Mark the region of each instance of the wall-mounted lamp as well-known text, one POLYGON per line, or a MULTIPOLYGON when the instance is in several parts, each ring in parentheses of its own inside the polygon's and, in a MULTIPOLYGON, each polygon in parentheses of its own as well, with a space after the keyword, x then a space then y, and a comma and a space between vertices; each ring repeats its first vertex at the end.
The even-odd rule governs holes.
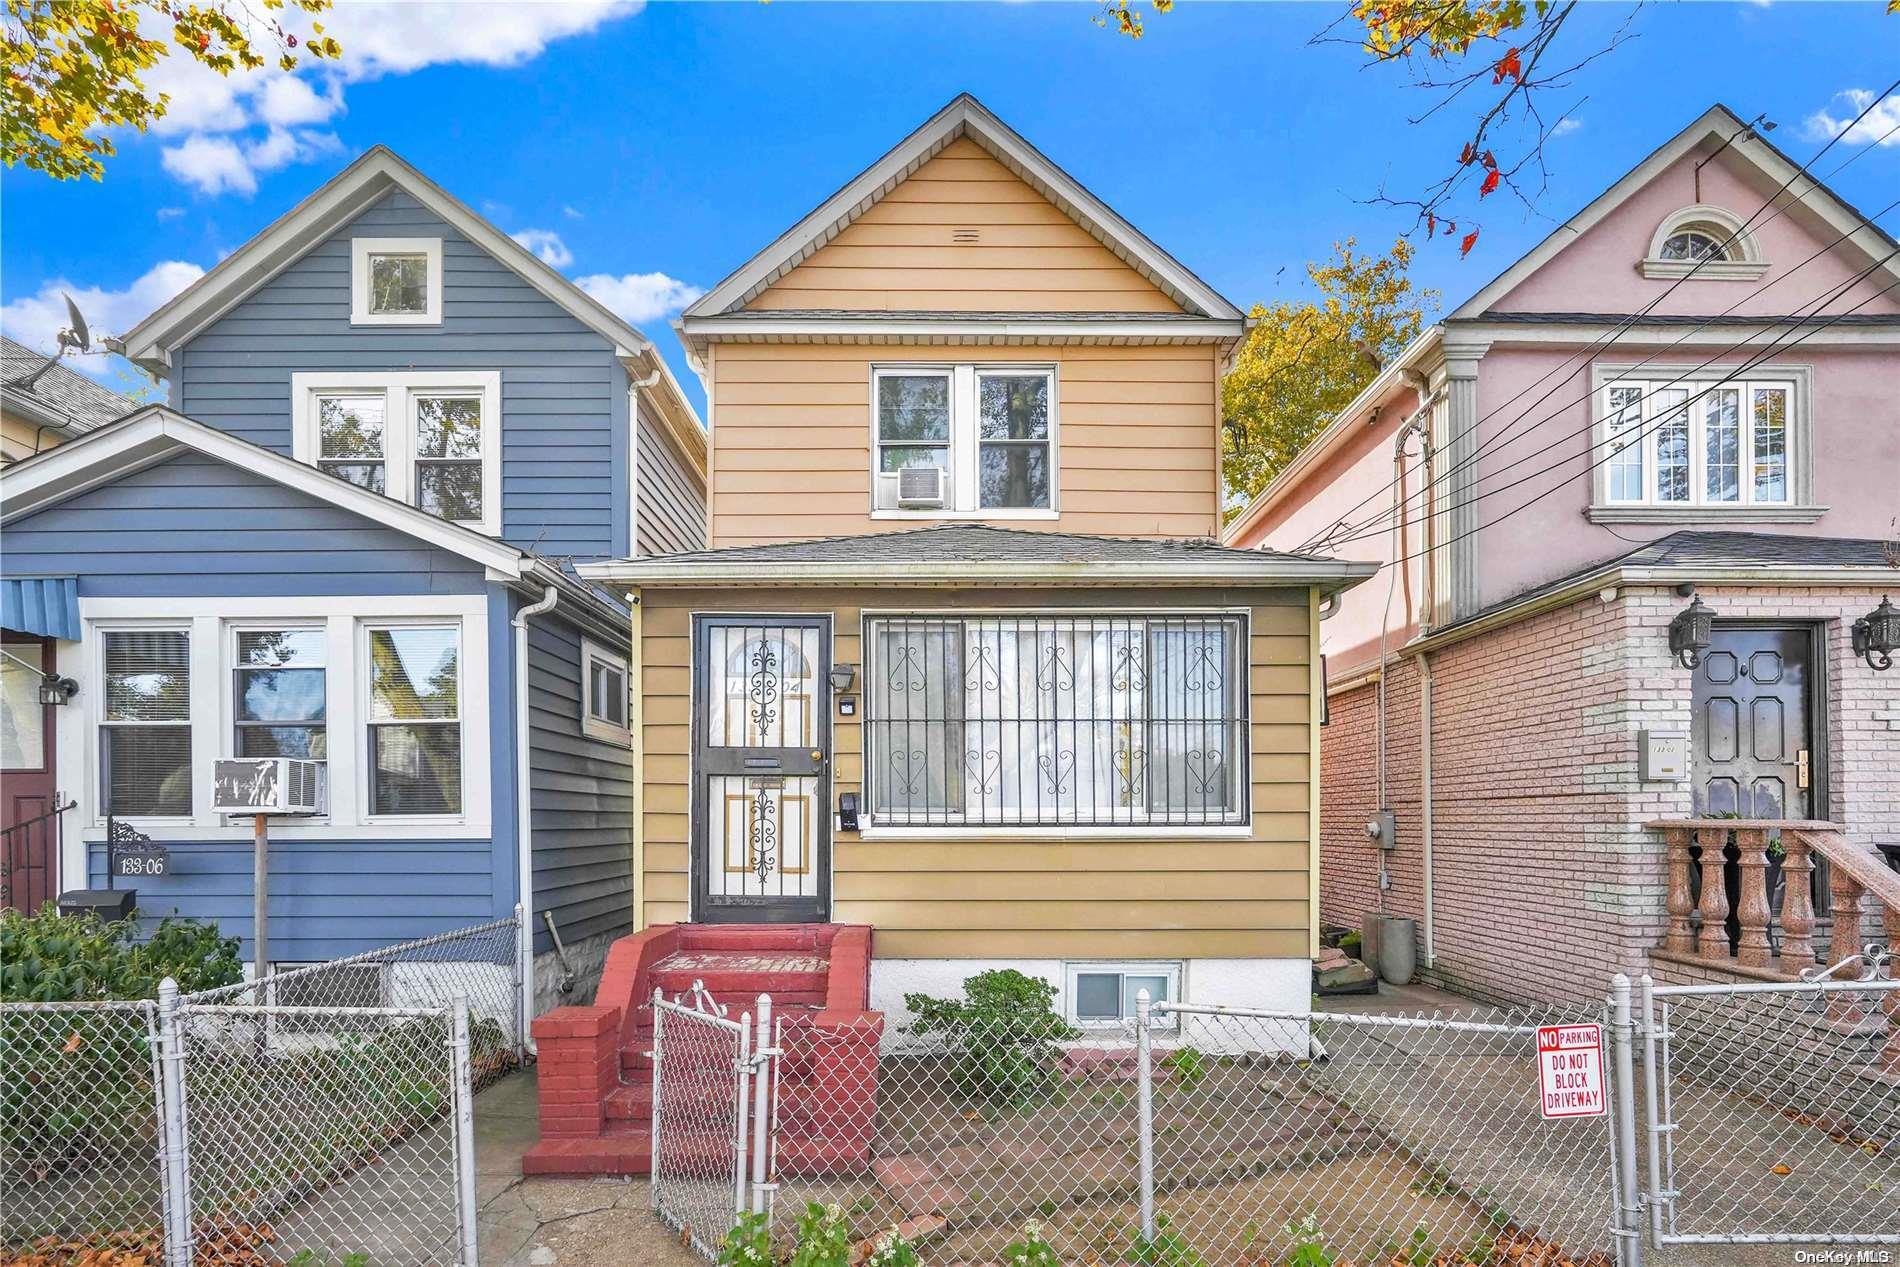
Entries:
POLYGON ((1669 624, 1669 649, 1683 667, 1693 669, 1701 663, 1701 655, 1710 645, 1713 627, 1714 612, 1703 604, 1697 595, 1689 607, 1678 613, 1669 624))
POLYGON ((1879 605, 1869 614, 1855 621, 1851 628, 1852 648, 1856 655, 1866 660, 1870 667, 1876 671, 1884 671, 1892 667, 1894 650, 1900 649, 1900 609, 1895 608, 1888 597, 1884 596, 1879 605))
POLYGON ((46 674, 41 681, 38 693, 39 702, 43 705, 62 706, 69 702, 78 692, 78 684, 75 680, 55 674, 46 674))
POLYGON ((828 681, 833 690, 840 693, 850 690, 855 680, 856 665, 848 663, 834 663, 829 670, 828 681))

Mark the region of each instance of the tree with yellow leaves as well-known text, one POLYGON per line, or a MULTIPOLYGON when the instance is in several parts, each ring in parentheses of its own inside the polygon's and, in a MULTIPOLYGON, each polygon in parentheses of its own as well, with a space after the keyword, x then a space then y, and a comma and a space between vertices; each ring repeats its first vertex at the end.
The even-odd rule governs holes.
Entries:
MULTIPOLYGON (((40 171, 56 179, 103 178, 103 159, 117 153, 109 131, 126 126, 144 131, 167 111, 168 95, 148 92, 142 77, 178 49, 221 75, 264 68, 273 52, 279 70, 293 71, 301 56, 335 60, 343 51, 336 40, 313 22, 310 37, 302 40, 277 20, 287 0, 218 0, 194 4, 183 0, 6 0, 4 40, 0 42, 0 162, 40 171)), ((328 11, 333 0, 295 0, 297 9, 312 15, 328 11)))
POLYGON ((1223 478, 1230 510, 1236 509, 1261 490, 1423 329, 1426 313, 1438 307, 1437 291, 1415 288, 1407 273, 1414 249, 1401 237, 1383 257, 1357 252, 1354 238, 1334 245, 1334 258, 1306 269, 1319 293, 1317 300, 1283 301, 1252 308, 1252 326, 1223 385, 1223 478))

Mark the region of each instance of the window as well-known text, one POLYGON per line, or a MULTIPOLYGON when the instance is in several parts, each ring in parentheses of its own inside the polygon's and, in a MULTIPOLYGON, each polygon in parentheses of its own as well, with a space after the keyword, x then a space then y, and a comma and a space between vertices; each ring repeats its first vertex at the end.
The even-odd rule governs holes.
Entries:
POLYGON ((234 754, 241 757, 288 757, 316 760, 327 759, 326 710, 327 705, 326 632, 320 627, 234 630, 232 647, 234 754))
POLYGON ((1055 506, 1055 373, 1046 366, 958 366, 880 367, 874 370, 874 511, 893 514, 1034 515, 1053 513, 1055 506), (932 467, 945 472, 942 507, 900 506, 898 495, 898 473, 912 467, 932 467))
POLYGON ((440 324, 442 320, 442 247, 440 238, 357 238, 352 240, 352 325, 397 325, 440 324))
POLYGON ((369 813, 373 816, 434 816, 458 814, 462 806, 462 742, 460 718, 460 630, 455 624, 372 627, 367 630, 369 813))
POLYGON ((629 737, 628 709, 629 696, 627 659, 585 639, 582 644, 583 698, 583 731, 593 737, 624 743, 629 737))
MULTIPOLYGON (((1178 1002, 1180 967, 1172 963, 1132 964, 1091 964, 1070 964, 1067 969, 1067 987, 1068 1011, 1071 1022, 1081 1027, 1118 1026, 1136 1019, 1139 992, 1146 989, 1152 1002, 1178 1002)), ((1151 1025, 1160 1028, 1174 1028, 1173 1018, 1164 1016, 1151 1018, 1151 1025)))
POLYGON ((1658 258, 1666 260, 1701 260, 1722 261, 1730 258, 1724 243, 1726 235, 1719 237, 1715 234, 1701 229, 1692 229, 1671 235, 1664 243, 1658 258))
POLYGON ((1602 389, 1600 443, 1605 444, 1599 501, 1611 506, 1789 506, 1793 501, 1790 475, 1791 429, 1796 383, 1788 380, 1675 384, 1671 382, 1618 379, 1602 389))
POLYGON ((1696 281, 1747 280, 1761 277, 1768 267, 1758 244, 1741 217, 1720 206, 1700 204, 1678 209, 1660 222, 1652 237, 1647 254, 1637 267, 1642 276, 1652 279, 1677 279, 1692 275, 1696 281))
POLYGON ((0 771, 40 770, 45 764, 45 707, 39 702, 39 690, 43 675, 27 658, 37 661, 41 654, 40 645, 36 644, 8 644, 0 649, 0 771))
POLYGON ((1240 825, 1246 822, 1247 735, 1243 620, 1232 615, 1106 616, 1027 615, 1018 617, 883 617, 867 621, 866 705, 868 804, 874 826, 1017 826, 1240 825))
POLYGON ((300 373, 293 375, 293 434, 295 456, 362 488, 400 500, 449 520, 492 534, 500 532, 498 484, 499 461, 500 375, 494 372, 415 372, 350 374, 300 373))
POLYGON ((187 630, 111 630, 102 635, 103 702, 99 741, 101 801, 108 816, 187 817, 193 810, 190 637, 187 630))

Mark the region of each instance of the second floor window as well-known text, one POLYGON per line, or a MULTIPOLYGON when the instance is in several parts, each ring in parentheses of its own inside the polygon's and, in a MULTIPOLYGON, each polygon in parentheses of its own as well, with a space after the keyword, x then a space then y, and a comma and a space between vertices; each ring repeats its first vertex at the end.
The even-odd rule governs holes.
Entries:
POLYGON ((348 374, 300 373, 294 375, 293 423, 296 456, 367 490, 402 500, 450 521, 499 535, 499 423, 500 375, 492 372, 433 372, 348 374))
POLYGON ((985 516, 1051 512, 1055 507, 1055 373, 1048 366, 881 366, 874 371, 874 510, 902 514, 985 516), (910 467, 941 471, 940 495, 920 494, 901 485, 901 473, 910 467))
POLYGON ((351 325, 439 325, 442 321, 442 246, 440 238, 352 238, 351 325))
POLYGON ((1788 380, 1749 380, 1718 383, 1621 379, 1603 388, 1600 410, 1601 502, 1608 505, 1704 507, 1785 506, 1793 503, 1792 461, 1796 400, 1795 384, 1788 380))

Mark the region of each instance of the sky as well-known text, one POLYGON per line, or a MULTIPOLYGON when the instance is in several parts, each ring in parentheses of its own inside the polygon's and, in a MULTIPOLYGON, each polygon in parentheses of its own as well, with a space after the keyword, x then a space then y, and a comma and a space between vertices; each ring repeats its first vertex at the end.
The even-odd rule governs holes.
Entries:
MULTIPOLYGON (((383 142, 650 334, 700 403, 669 320, 960 92, 969 91, 1149 236, 1243 307, 1309 290, 1303 269, 1347 236, 1383 250, 1412 215, 1374 202, 1381 189, 1410 196, 1441 176, 1472 118, 1459 104, 1414 123, 1438 99, 1389 67, 1368 67, 1355 47, 1312 40, 1345 6, 1197 2, 1149 18, 1140 42, 1097 27, 1091 3, 634 4, 615 0, 507 4, 342 0, 324 22, 346 49, 341 65, 225 80, 171 58, 159 76, 175 101, 151 134, 125 133, 102 181, 55 182, 19 167, 0 174, 0 326, 16 339, 50 349, 70 291, 96 331, 123 332, 371 146, 383 142)), ((1467 258, 1443 236, 1420 248, 1412 276, 1455 306, 1715 101, 1779 124, 1771 139, 1801 162, 1811 156, 1900 72, 1900 19, 1869 3, 1582 5, 1562 38, 1580 54, 1627 23, 1632 38, 1543 97, 1548 116, 1565 120, 1547 148, 1550 181, 1534 212, 1496 196, 1481 207, 1482 234, 1467 258)), ((1900 195, 1900 101, 1893 95, 1814 169, 1851 202, 1872 211, 1900 195)), ((75 365, 116 387, 132 384, 130 369, 99 355, 75 365)))

